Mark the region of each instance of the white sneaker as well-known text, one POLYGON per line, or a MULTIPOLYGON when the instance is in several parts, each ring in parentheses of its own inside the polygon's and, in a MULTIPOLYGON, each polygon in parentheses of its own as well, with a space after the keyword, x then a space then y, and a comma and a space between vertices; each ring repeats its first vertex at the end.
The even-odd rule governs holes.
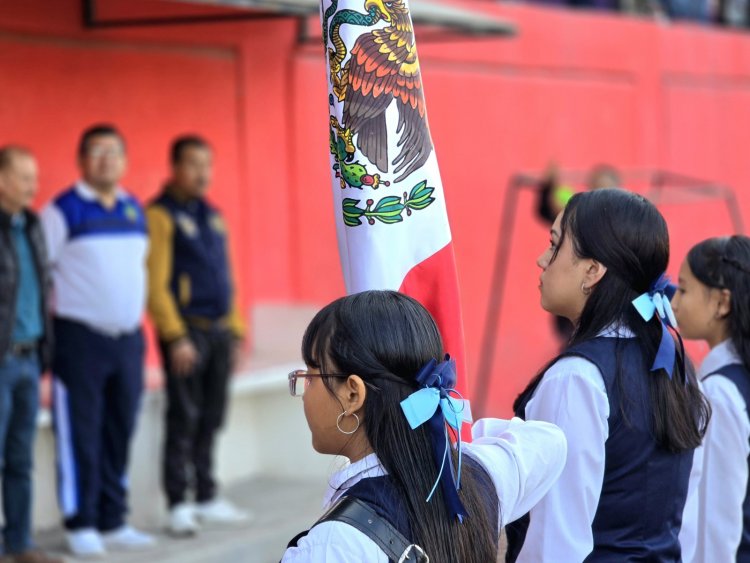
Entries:
POLYGON ((87 558, 101 558, 107 553, 101 536, 97 530, 93 528, 81 528, 67 533, 66 538, 69 549, 76 557, 87 558))
POLYGON ((122 551, 132 551, 145 550, 156 546, 156 539, 150 535, 139 531, 128 525, 124 525, 119 528, 102 534, 102 539, 107 549, 122 551))
POLYGON ((198 503, 195 508, 195 513, 199 520, 205 524, 228 525, 237 525, 247 523, 251 518, 251 514, 238 508, 228 501, 224 499, 217 498, 204 503, 198 503))
POLYGON ((186 503, 179 503, 170 510, 168 530, 173 536, 184 537, 193 536, 198 532, 199 524, 196 519, 196 511, 193 505, 186 503))

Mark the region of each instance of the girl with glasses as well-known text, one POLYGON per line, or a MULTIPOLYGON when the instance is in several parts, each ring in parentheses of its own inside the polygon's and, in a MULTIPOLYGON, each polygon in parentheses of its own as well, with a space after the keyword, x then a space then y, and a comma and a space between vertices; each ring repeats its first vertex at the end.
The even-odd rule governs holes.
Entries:
POLYGON ((574 195, 552 226, 550 245, 539 258, 541 305, 546 311, 568 318, 576 327, 568 347, 535 377, 514 404, 516 414, 529 420, 545 420, 560 426, 568 438, 568 460, 560 479, 529 515, 507 528, 509 544, 507 560, 528 562, 635 561, 681 561, 679 535, 695 447, 699 445, 711 412, 686 364, 669 305, 670 287, 663 276, 669 260, 669 241, 666 223, 655 207, 641 196, 622 190, 604 189, 574 195))
MULTIPOLYGON (((391 525, 405 541, 411 561, 435 561, 443 563, 494 562, 497 558, 499 528, 529 510, 551 486, 564 466, 566 446, 561 431, 549 423, 484 419, 473 425, 473 443, 452 444, 465 420, 470 418, 469 407, 454 390, 456 369, 451 359, 445 358, 440 334, 430 314, 416 300, 393 291, 368 291, 338 299, 321 310, 308 326, 302 342, 302 354, 308 370, 290 373, 290 390, 294 395, 304 390, 302 399, 314 449, 320 453, 345 456, 351 463, 331 477, 325 501, 327 511, 340 512, 341 502, 355 500, 378 515, 365 521, 388 530, 391 525)), ((324 518, 292 541, 284 554, 282 562, 375 562, 398 561, 400 550, 393 557, 376 538, 352 524, 324 518)))
POLYGON ((698 372, 704 391, 712 407, 712 417, 703 443, 703 463, 699 486, 698 509, 686 516, 686 525, 695 529, 695 562, 732 561, 750 561, 750 496, 748 492, 748 467, 750 451, 750 420, 747 413, 750 400, 750 238, 743 235, 708 239, 694 246, 689 252, 680 269, 679 286, 673 301, 674 310, 684 338, 706 341, 710 349, 698 372))

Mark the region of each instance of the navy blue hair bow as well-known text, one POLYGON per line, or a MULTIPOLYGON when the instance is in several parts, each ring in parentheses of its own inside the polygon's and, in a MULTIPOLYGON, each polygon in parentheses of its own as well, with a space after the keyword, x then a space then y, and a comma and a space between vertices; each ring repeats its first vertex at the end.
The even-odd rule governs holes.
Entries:
POLYGON ((461 468, 461 427, 464 422, 472 423, 469 401, 462 399, 460 395, 454 388, 456 381, 455 361, 446 354, 445 360, 439 363, 434 359, 429 361, 416 376, 416 380, 422 387, 401 402, 401 407, 412 429, 416 428, 422 424, 427 423, 431 439, 434 459, 439 472, 435 483, 426 500, 428 503, 440 483, 449 513, 457 518, 462 522, 467 513, 460 500, 457 492, 460 488, 461 468), (455 478, 446 423, 456 431, 458 446, 458 467, 455 478), (456 394, 459 398, 451 397, 456 394))
MULTIPOLYGON (((677 330, 677 323, 670 302, 676 291, 676 287, 672 284, 667 276, 662 274, 652 285, 648 292, 641 295, 631 302, 645 321, 649 321, 657 313, 662 327, 662 335, 659 347, 650 371, 665 370, 671 380, 676 357, 676 349, 674 339, 670 332, 670 328, 674 331, 682 349, 682 341, 677 330)), ((684 375, 684 367, 680 364, 681 370, 684 375)))

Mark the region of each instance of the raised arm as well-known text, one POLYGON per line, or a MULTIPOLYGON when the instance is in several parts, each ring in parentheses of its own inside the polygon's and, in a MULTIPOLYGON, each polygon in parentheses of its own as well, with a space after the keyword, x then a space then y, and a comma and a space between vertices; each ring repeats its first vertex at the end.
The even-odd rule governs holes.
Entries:
POLYGON ((528 512, 547 492, 559 477, 565 464, 567 448, 565 434, 555 425, 539 421, 526 422, 518 417, 511 420, 483 419, 476 422, 472 429, 473 442, 465 446, 467 454, 479 462, 491 476, 497 492, 500 511, 499 526, 503 526, 528 512))

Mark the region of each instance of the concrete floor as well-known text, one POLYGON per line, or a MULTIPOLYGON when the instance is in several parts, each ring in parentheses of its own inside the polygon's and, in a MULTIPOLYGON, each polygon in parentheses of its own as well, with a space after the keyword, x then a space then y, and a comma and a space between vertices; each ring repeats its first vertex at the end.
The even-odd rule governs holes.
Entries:
MULTIPOLYGON (((165 534, 163 529, 148 530, 158 537, 159 544, 155 549, 143 552, 113 553, 98 561, 113 563, 270 563, 279 561, 288 541, 299 532, 309 527, 321 513, 321 502, 326 483, 317 481, 276 479, 268 477, 260 477, 229 487, 225 495, 242 508, 252 511, 254 519, 246 525, 231 529, 205 530, 195 538, 175 539, 165 534)), ((66 554, 63 530, 53 530, 37 537, 38 545, 48 551, 65 557, 67 561, 73 562, 78 560, 66 554)))

